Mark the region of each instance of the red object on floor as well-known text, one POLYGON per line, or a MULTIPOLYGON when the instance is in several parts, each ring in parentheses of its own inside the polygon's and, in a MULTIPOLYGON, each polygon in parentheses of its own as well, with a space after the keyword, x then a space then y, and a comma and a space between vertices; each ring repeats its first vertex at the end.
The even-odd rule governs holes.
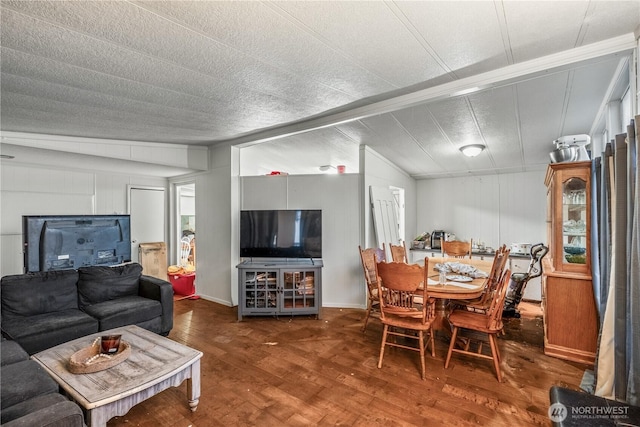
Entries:
POLYGON ((191 296, 195 294, 195 288, 194 283, 196 275, 194 272, 189 274, 170 274, 169 277, 171 283, 175 294, 187 296, 191 296))

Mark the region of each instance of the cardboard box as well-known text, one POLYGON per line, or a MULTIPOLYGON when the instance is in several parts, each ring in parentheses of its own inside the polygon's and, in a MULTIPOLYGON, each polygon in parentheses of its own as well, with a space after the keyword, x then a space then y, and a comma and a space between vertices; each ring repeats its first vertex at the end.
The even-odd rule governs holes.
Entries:
POLYGON ((142 274, 158 278, 164 280, 168 280, 167 275, 167 257, 166 244, 163 242, 154 242, 150 243, 139 243, 139 262, 143 268, 142 274))

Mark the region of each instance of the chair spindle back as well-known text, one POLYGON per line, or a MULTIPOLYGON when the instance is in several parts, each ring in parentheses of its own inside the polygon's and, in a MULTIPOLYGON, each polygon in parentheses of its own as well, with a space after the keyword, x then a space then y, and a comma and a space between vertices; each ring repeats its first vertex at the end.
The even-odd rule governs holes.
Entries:
POLYGON ((431 304, 423 304, 416 306, 415 302, 417 297, 421 301, 428 301, 428 295, 426 287, 428 270, 428 258, 425 258, 425 267, 415 264, 408 264, 401 262, 377 263, 378 285, 378 294, 380 299, 381 315, 383 320, 387 314, 405 317, 421 318, 424 324, 433 316, 431 304))

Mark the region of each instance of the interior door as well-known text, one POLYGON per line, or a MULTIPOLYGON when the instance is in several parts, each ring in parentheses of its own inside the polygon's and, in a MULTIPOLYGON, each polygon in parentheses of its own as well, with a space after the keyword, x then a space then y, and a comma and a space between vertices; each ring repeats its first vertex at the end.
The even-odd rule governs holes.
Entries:
POLYGON ((165 242, 165 192, 164 188, 139 187, 130 187, 129 192, 129 211, 131 222, 131 253, 132 261, 139 262, 139 243, 165 242))
POLYGON ((175 184, 178 213, 176 232, 177 230, 176 241, 180 243, 175 259, 175 264, 181 264, 185 262, 195 267, 196 257, 196 243, 195 234, 196 230, 195 195, 195 183, 191 183, 179 184, 175 184), (186 250, 186 254, 182 252, 186 250))
POLYGON ((400 241, 396 204, 396 200, 391 189, 387 187, 378 187, 370 186, 370 193, 371 207, 373 212, 374 228, 378 247, 382 247, 382 243, 391 244, 398 244, 400 241))

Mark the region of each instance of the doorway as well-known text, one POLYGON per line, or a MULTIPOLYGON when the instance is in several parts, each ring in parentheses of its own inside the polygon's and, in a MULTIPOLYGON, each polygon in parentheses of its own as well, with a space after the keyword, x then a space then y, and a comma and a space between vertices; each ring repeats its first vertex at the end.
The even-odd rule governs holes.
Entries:
POLYGON ((394 207, 396 211, 397 224, 398 230, 398 234, 401 240, 404 240, 405 232, 405 190, 402 188, 390 186, 394 201, 394 207))
POLYGON ((165 189, 160 187, 141 187, 129 186, 129 198, 128 202, 131 225, 131 259, 135 262, 140 262, 139 255, 139 247, 140 243, 156 242, 165 242, 165 189))
POLYGON ((176 265, 195 270, 196 260, 196 222, 195 199, 195 182, 176 184, 177 225, 176 223, 178 249, 177 254, 176 265))
POLYGON ((404 207, 404 189, 396 187, 384 187, 370 186, 370 195, 371 205, 373 213, 374 227, 377 243, 377 247, 381 248, 384 243, 397 245, 404 239, 405 227, 405 223, 404 218, 405 214, 404 207))

